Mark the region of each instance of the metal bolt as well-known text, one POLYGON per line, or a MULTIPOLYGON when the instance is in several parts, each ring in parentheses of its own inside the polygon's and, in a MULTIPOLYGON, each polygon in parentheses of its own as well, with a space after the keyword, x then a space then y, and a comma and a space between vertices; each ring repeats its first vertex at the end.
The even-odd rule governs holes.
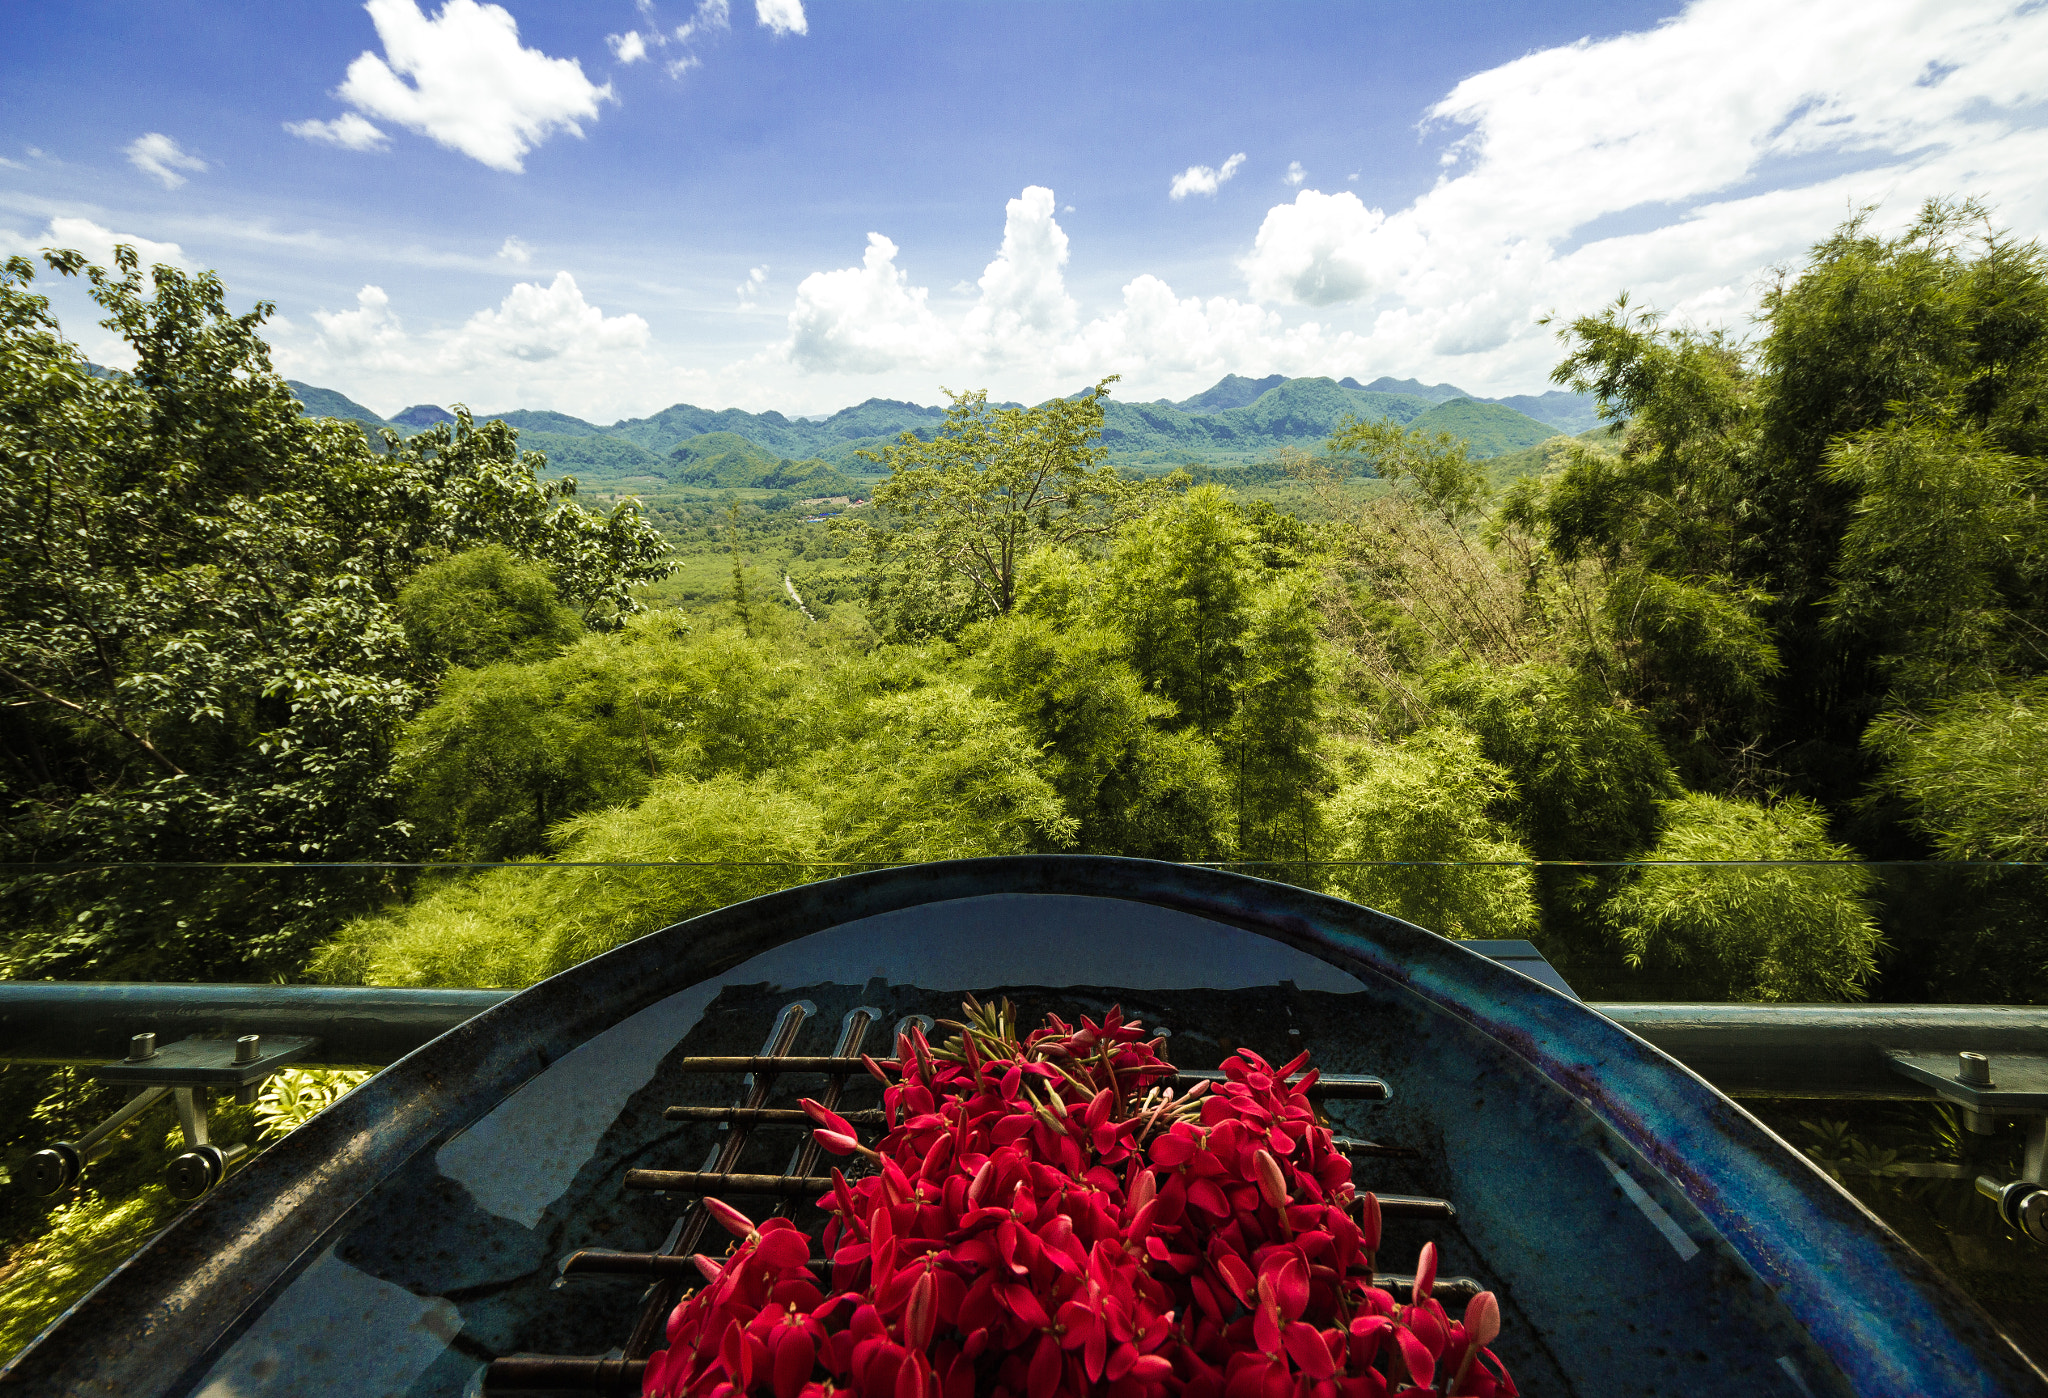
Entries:
POLYGON ((2037 1189, 2026 1197, 2014 1211, 2016 1215, 2015 1223, 2019 1231, 2037 1243, 2048 1244, 2048 1189, 2037 1189))
POLYGON ((132 1035, 128 1057, 130 1061, 140 1062, 153 1058, 156 1054, 156 1036, 154 1032, 145 1032, 132 1035))
POLYGON ((1989 1087, 1993 1085, 1990 1058, 1982 1053, 1964 1051, 1959 1054, 1959 1066, 1956 1077, 1959 1082, 1977 1087, 1989 1087))
POLYGON ((245 1064, 254 1062, 262 1056, 261 1037, 256 1034, 246 1034, 238 1037, 235 1041, 235 1056, 234 1061, 238 1064, 245 1064))

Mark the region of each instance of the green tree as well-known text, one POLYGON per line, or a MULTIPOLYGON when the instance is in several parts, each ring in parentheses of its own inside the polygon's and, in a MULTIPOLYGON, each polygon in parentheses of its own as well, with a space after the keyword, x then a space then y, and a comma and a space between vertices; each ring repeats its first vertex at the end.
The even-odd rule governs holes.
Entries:
POLYGON ((967 684, 946 680, 871 699, 852 740, 813 755, 790 779, 826 812, 826 854, 834 860, 891 863, 1071 849, 1078 829, 1053 783, 1050 760, 1003 703, 976 695, 967 684))
POLYGON ((1217 747, 1198 734, 1170 732, 1175 706, 1147 692, 1127 658, 1125 639, 1114 632, 1070 620, 1058 625, 1021 612, 991 625, 980 655, 979 693, 1008 702, 1049 759, 1048 776, 1074 821, 1076 851, 1167 859, 1211 859, 1231 851, 1234 792, 1217 747))
POLYGON ((1825 814, 1813 803, 1796 797, 1770 806, 1692 793, 1667 804, 1665 833, 1645 857, 1664 863, 1647 866, 1608 903, 1607 914, 1633 965, 1681 968, 1693 985, 1736 1000, 1797 1001, 1860 999, 1875 969, 1882 938, 1865 897, 1873 882, 1869 870, 1854 863, 1753 867, 1715 867, 1716 861, 1847 861, 1852 852, 1827 840, 1825 814))
MULTIPOLYGON (((459 421, 374 451, 355 425, 307 417, 271 365, 259 332, 269 306, 233 316, 217 278, 155 267, 148 295, 133 250, 120 248, 111 274, 68 252, 48 255, 60 272, 87 274, 93 295, 137 357, 132 374, 96 377, 30 287, 35 268, 15 257, 0 275, 0 684, 9 795, 0 841, 9 859, 129 863, 224 860, 324 861, 393 858, 408 847, 390 798, 388 766, 399 725, 420 702, 430 660, 413 652, 396 598, 422 567, 493 542, 549 572, 563 601, 600 627, 631 611, 630 586, 662 573, 663 543, 629 506, 601 518, 572 504, 573 482, 541 484, 506 426, 459 421)), ((2 893, 11 935, 3 959, 13 975, 233 976, 294 973, 305 950, 375 887, 369 877, 293 872, 105 869, 11 880, 2 893)))
POLYGON ((1096 600, 1101 618, 1129 636, 1132 662, 1150 690, 1169 701, 1204 737, 1218 737, 1230 723, 1246 661, 1244 642, 1258 577, 1251 554, 1252 536, 1222 487, 1210 485, 1195 488, 1122 530, 1109 561, 1107 583, 1096 600))
POLYGON ((1235 767, 1236 842, 1241 859, 1269 862, 1314 858, 1325 844, 1321 800, 1331 781, 1321 753, 1322 658, 1313 603, 1314 581, 1304 570, 1278 574, 1249 598, 1243 637, 1244 666, 1236 692, 1234 709, 1219 746, 1235 767))
POLYGON ((1530 870, 1501 862, 1528 860, 1528 851, 1490 810, 1511 796, 1514 788, 1502 768, 1486 760, 1474 735, 1452 726, 1435 726, 1393 744, 1360 745, 1347 754, 1346 773, 1328 807, 1333 859, 1362 862, 1332 869, 1332 887, 1352 899, 1447 936, 1466 938, 1522 937, 1534 930, 1537 912, 1530 870))
POLYGON ((842 526, 858 534, 870 566, 893 580, 884 593, 906 589, 914 596, 938 586, 953 594, 961 619, 1007 615, 1015 606, 1018 572, 1025 558, 1037 550, 1110 535, 1141 510, 1168 484, 1132 485, 1101 463, 1102 404, 1114 375, 1081 394, 1029 408, 990 407, 985 390, 953 395, 943 426, 929 442, 908 431, 879 453, 862 453, 887 466, 891 475, 874 492, 873 504, 886 523, 851 522, 842 526))
MULTIPOLYGON (((1619 461, 1584 453, 1556 481, 1528 490, 1520 503, 1560 554, 1600 556, 1617 581, 1608 620, 1642 654, 1628 698, 1653 711, 1668 740, 1695 745, 1721 767, 1720 785, 1739 787, 1755 753, 1771 753, 1776 783, 1813 796, 1845 816, 1873 769, 1861 733, 1888 706, 1998 674, 2019 678, 2040 672, 2044 593, 2038 515, 2048 403, 2048 264, 2039 248, 1993 230, 1981 206, 1933 201, 1902 235, 1881 238, 1858 215, 1765 295, 1762 338, 1752 348, 1713 334, 1666 330, 1625 306, 1571 323, 1558 380, 1601 395, 1604 412, 1629 424, 1619 461), (1630 629, 1638 596, 1658 604, 1658 635, 1630 629)), ((1686 764, 1687 780, 1708 784, 1700 763, 1686 764)))
POLYGON ((1429 510, 1447 525, 1456 526, 1479 514, 1489 493, 1482 469, 1470 459, 1465 441, 1448 433, 1407 429, 1389 420, 1361 421, 1350 417, 1330 435, 1325 448, 1332 456, 1353 456, 1378 477, 1410 486, 1429 510))
POLYGON ((557 822, 599 807, 633 803, 661 776, 759 775, 785 761, 807 736, 809 675, 771 645, 732 628, 696 631, 669 613, 648 613, 614 633, 592 635, 551 659, 449 672, 435 703, 410 720, 399 741, 396 765, 403 810, 423 848, 441 859, 488 861, 540 854, 557 822))
POLYGON ((652 784, 637 803, 589 811, 556 825, 550 854, 581 865, 619 863, 640 867, 512 867, 422 888, 413 901, 352 921, 317 951, 308 968, 315 978, 330 983, 522 987, 674 922, 826 874, 816 864, 822 817, 818 807, 774 780, 721 775, 702 781, 671 775, 652 784))
POLYGON ((1872 726, 1865 740, 1888 760, 1880 785, 1910 808, 1914 822, 1944 858, 1963 860, 2048 860, 2048 690, 2048 682, 2038 680, 2006 692, 1979 690, 1940 703, 1923 719, 1896 712, 1872 726))
POLYGON ((739 546, 738 511, 736 501, 728 510, 727 540, 732 572, 730 599, 734 613, 746 635, 752 635, 752 621, 744 578, 742 558, 739 546))
POLYGON ((413 655, 429 676, 452 666, 475 667, 505 661, 521 662, 545 658, 584 635, 584 626, 575 611, 563 604, 545 569, 517 557, 501 544, 466 551, 421 569, 396 595, 395 611, 413 655))

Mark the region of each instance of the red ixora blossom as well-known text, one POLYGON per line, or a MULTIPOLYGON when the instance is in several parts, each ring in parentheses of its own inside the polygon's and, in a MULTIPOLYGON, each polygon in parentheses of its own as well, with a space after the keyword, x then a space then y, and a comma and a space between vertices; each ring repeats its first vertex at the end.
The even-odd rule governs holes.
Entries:
POLYGON ((900 1078, 869 1062, 883 1082, 888 1131, 871 1150, 838 1114, 807 1100, 821 1146, 877 1167, 855 1182, 836 1169, 822 1242, 828 1284, 811 1272, 812 1241, 785 1219, 758 1224, 716 1199, 705 1204, 738 1242, 725 1258, 697 1258, 706 1283, 677 1306, 643 1380, 647 1398, 977 1398, 1373 1398, 1398 1393, 1508 1398, 1518 1391, 1489 1346, 1501 1329, 1496 1298, 1481 1292, 1454 1321, 1434 1297, 1435 1247, 1423 1246, 1409 1305, 1372 1283, 1380 1233, 1378 1200, 1354 1190, 1350 1166, 1308 1104, 1307 1054, 1279 1068, 1242 1049, 1224 1064, 1225 1079, 1176 1096, 1161 1046, 1115 1010, 1076 1029, 1055 1018, 1019 1040, 1010 1007, 969 1004, 958 1036, 935 1048, 920 1032, 899 1040, 900 1078))

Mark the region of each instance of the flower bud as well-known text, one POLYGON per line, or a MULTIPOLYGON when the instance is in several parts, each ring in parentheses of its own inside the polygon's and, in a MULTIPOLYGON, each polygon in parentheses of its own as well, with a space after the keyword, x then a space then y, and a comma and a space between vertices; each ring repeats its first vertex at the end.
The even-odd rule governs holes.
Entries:
POLYGON ((1464 1325, 1471 1342, 1478 1347, 1490 1345, 1499 1335, 1501 1327, 1499 1304, 1491 1291, 1482 1291, 1468 1303, 1464 1316, 1464 1325))
POLYGON ((903 1325, 903 1343, 912 1351, 923 1351, 928 1347, 935 1322, 934 1285, 931 1273, 927 1268, 917 1279, 913 1286, 907 1303, 903 1325))
POLYGON ((757 1231, 752 1221, 743 1213, 718 1199, 706 1196, 701 1201, 708 1212, 712 1214, 729 1233, 743 1239, 753 1236, 757 1231))
POLYGON ((1277 1210, 1286 1208, 1288 1198, 1288 1190, 1279 1163, 1271 1153, 1262 1148, 1254 1152, 1254 1162, 1261 1193, 1266 1203, 1277 1210))

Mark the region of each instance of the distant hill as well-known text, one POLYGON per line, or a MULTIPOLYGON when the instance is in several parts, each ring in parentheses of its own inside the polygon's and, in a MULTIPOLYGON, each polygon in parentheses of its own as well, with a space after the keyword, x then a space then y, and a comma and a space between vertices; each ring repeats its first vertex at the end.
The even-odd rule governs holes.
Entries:
POLYGON ((1171 405, 1185 413, 1196 414, 1226 410, 1250 405, 1265 393, 1286 382, 1285 376, 1277 374, 1254 380, 1233 374, 1227 375, 1209 390, 1171 405))
POLYGON ((387 421, 369 409, 334 390, 312 386, 298 381, 286 380, 287 385, 305 408, 307 415, 357 421, 371 427, 385 427, 387 421))
POLYGON ((852 483, 826 463, 815 458, 799 461, 778 457, 733 432, 713 432, 684 441, 669 454, 670 479, 678 484, 717 488, 760 488, 795 491, 811 497, 852 493, 852 483))
POLYGON ((549 411, 516 410, 511 412, 491 415, 478 419, 479 423, 492 420, 503 420, 523 435, 529 432, 544 432, 559 436, 575 437, 579 436, 600 437, 610 435, 608 429, 565 414, 549 411))
POLYGON ((1521 395, 1491 400, 1477 400, 1494 402, 1552 426, 1567 434, 1576 435, 1599 425, 1594 396, 1552 390, 1540 395, 1521 395))
POLYGON ((1464 439, 1470 456, 1477 459, 1489 458, 1534 445, 1561 434, 1554 428, 1500 404, 1461 398, 1437 405, 1409 422, 1410 429, 1432 432, 1445 432, 1464 439))
MULTIPOLYGON (((1269 458, 1283 446, 1315 450, 1346 418, 1385 419, 1465 436, 1474 457, 1486 458, 1529 447, 1561 432, 1581 432, 1594 422, 1589 398, 1555 391, 1500 400, 1477 399, 1448 384, 1425 385, 1414 379, 1286 378, 1277 374, 1255 379, 1229 374, 1204 392, 1178 402, 1133 403, 1111 398, 1105 405, 1103 440, 1111 461, 1142 472, 1204 462, 1226 467, 1269 458)), ((881 468, 860 453, 878 452, 907 431, 929 441, 944 421, 944 408, 875 397, 819 419, 677 404, 650 416, 601 425, 556 411, 516 410, 489 415, 519 430, 522 446, 545 453, 550 474, 570 474, 587 484, 647 491, 668 482, 707 488, 790 488, 824 496, 854 489, 850 477, 873 477, 881 468)), ((444 408, 421 403, 385 420, 336 391, 292 381, 289 385, 310 413, 414 432, 452 417, 444 408)))
MULTIPOLYGON (((662 460, 637 445, 599 432, 593 433, 561 433, 520 428, 519 447, 542 452, 547 458, 547 475, 571 475, 581 482, 609 485, 640 485, 644 489, 667 480, 669 469, 662 460)), ((508 421, 517 414, 504 415, 508 421)))
POLYGON ((1464 390, 1448 384, 1424 385, 1413 379, 1395 379, 1384 376, 1362 386, 1349 377, 1341 381, 1339 386, 1371 392, 1421 397, 1433 403, 1443 403, 1457 398, 1474 397, 1464 390))

